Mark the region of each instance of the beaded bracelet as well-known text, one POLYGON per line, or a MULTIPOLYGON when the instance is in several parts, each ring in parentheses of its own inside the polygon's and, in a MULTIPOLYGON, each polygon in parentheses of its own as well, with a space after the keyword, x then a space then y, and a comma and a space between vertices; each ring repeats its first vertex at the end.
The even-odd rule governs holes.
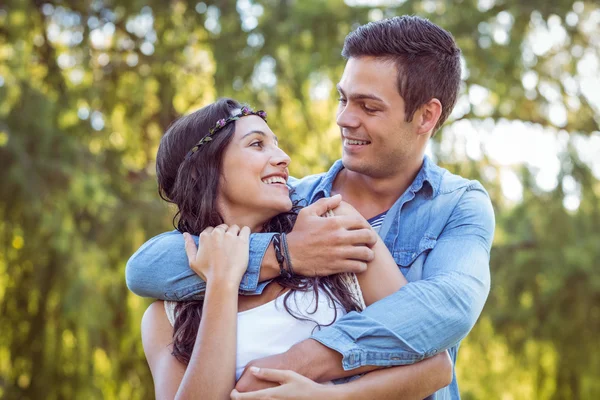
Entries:
POLYGON ((287 239, 287 237, 285 233, 281 233, 281 242, 284 254, 285 259, 288 269, 288 273, 290 277, 294 275, 294 271, 292 266, 291 257, 289 251, 287 239))
POLYGON ((285 257, 288 256, 288 266, 292 267, 289 262, 289 252, 285 250, 287 247, 287 240, 285 240, 285 233, 276 233, 273 237, 273 246, 275 249, 275 257, 279 266, 279 275, 286 279, 290 279, 293 274, 288 267, 286 271, 285 264, 285 257), (284 248, 281 244, 285 243, 284 248), (282 246, 284 250, 282 253, 282 246))
POLYGON ((289 270, 286 270, 284 264, 285 260, 285 256, 282 252, 282 234, 278 233, 273 236, 273 243, 275 251, 276 258, 280 268, 280 276, 284 277, 284 278, 288 279, 292 277, 292 275, 289 270))

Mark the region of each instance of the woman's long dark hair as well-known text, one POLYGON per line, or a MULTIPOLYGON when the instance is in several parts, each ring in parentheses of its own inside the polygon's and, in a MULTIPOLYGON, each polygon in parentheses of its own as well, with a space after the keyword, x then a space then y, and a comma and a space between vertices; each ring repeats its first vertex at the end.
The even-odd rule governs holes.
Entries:
MULTIPOLYGON (((175 204, 178 210, 172 221, 176 229, 182 232, 198 235, 208 226, 216 226, 224 222, 216 206, 223 155, 235 131, 235 122, 231 123, 214 135, 212 141, 204 145, 190 157, 186 157, 189 151, 215 124, 217 120, 229 118, 233 110, 241 108, 241 104, 231 99, 221 99, 214 103, 176 120, 169 128, 161 140, 157 155, 157 176, 160 196, 166 201, 175 204)), ((347 312, 360 309, 340 275, 333 275, 326 277, 307 277, 295 276, 289 279, 277 278, 276 282, 284 288, 290 288, 284 299, 284 305, 287 311, 298 319, 308 319, 303 316, 294 314, 287 305, 289 297, 294 291, 306 291, 314 288, 323 290, 330 303, 338 302, 347 312)), ((202 313, 203 300, 181 302, 176 305, 173 341, 173 354, 181 363, 188 364, 194 347, 202 313)), ((295 201, 291 210, 280 214, 264 224, 263 232, 282 232, 287 233, 291 231, 301 206, 295 201)), ((315 290, 316 301, 318 305, 319 290, 315 290)), ((318 309, 316 304, 312 314, 318 309)))

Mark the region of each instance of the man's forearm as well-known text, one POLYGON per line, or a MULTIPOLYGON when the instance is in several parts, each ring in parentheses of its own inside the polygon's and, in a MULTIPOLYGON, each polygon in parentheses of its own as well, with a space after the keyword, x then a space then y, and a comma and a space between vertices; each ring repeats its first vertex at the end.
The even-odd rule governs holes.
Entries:
MULTIPOLYGON (((198 299, 203 297, 206 286, 200 277, 190 269, 184 247, 184 242, 182 234, 176 231, 170 231, 157 236, 144 243, 129 260, 126 267, 126 283, 130 290, 140 296, 179 301, 198 299)), ((240 286, 241 294, 260 294, 265 286, 264 282, 278 275, 279 271, 272 247, 270 244, 273 233, 258 233, 252 235, 250 241, 250 259, 247 273, 243 277, 240 286), (262 260, 266 264, 261 268, 262 260)), ((194 235, 194 241, 198 244, 198 237, 194 235)))
POLYGON ((274 247, 271 244, 267 249, 262 260, 259 277, 259 282, 264 282, 275 278, 280 275, 280 269, 278 263, 276 259, 274 247))
POLYGON ((317 382, 325 382, 372 371, 381 367, 373 366, 366 366, 347 371, 343 369, 342 360, 342 355, 336 351, 331 349, 312 339, 307 339, 295 345, 287 351, 284 355, 287 364, 295 371, 317 382))
POLYGON ((348 371, 343 370, 340 354, 311 339, 307 339, 291 347, 287 352, 255 360, 248 364, 244 373, 236 385, 236 389, 241 392, 246 392, 258 390, 273 386, 272 383, 259 380, 247 371, 252 366, 263 368, 267 368, 285 370, 292 370, 317 382, 324 382, 371 371, 380 367, 367 366, 348 371))
POLYGON ((447 352, 445 352, 412 365, 387 368, 369 373, 357 380, 344 384, 335 386, 332 390, 331 399, 357 400, 368 398, 385 400, 390 399, 422 399, 432 394, 451 383, 453 375, 452 370, 452 362, 447 352))

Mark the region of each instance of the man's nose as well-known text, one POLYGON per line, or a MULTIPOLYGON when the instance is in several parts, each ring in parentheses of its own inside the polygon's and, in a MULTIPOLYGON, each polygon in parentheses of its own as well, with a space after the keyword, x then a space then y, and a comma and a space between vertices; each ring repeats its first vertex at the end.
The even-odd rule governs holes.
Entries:
POLYGON ((338 112, 336 120, 337 125, 343 128, 356 128, 360 126, 360 120, 358 116, 353 108, 350 104, 346 104, 345 106, 341 106, 338 112))

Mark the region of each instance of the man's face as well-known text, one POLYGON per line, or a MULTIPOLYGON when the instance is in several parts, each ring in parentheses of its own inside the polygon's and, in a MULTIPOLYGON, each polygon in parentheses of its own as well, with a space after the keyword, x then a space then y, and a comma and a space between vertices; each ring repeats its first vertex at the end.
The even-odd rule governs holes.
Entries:
POLYGON ((358 58, 349 58, 342 77, 338 85, 340 100, 337 115, 337 123, 340 127, 343 144, 343 153, 342 160, 346 169, 375 178, 381 178, 395 175, 410 160, 420 153, 417 130, 414 122, 405 122, 405 104, 397 89, 397 68, 393 62, 372 57, 362 57, 358 58))

